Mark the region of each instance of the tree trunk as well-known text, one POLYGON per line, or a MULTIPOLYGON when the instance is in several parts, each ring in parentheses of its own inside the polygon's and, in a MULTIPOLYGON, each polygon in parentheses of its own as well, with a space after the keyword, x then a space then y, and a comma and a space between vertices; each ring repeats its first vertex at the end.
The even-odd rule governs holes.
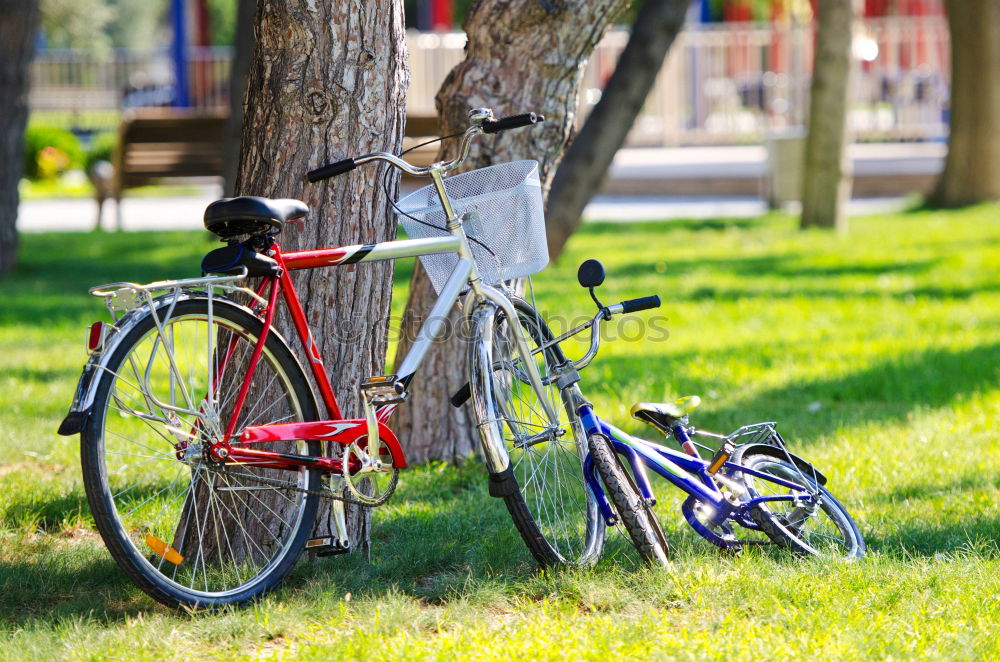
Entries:
MULTIPOLYGON (((441 122, 441 136, 466 129, 468 110, 473 107, 491 107, 498 116, 534 111, 547 117, 543 125, 480 138, 465 165, 466 170, 519 159, 538 159, 543 192, 547 194, 555 170, 572 135, 583 65, 609 25, 628 5, 628 0, 590 0, 585 3, 530 0, 479 0, 470 9, 464 27, 468 37, 465 60, 451 71, 435 98, 441 122)), ((465 408, 455 410, 447 400, 465 381, 465 345, 455 332, 431 350, 410 388, 411 400, 397 410, 393 424, 411 462, 439 459, 455 461, 472 453, 480 444, 465 408)), ((409 348, 420 322, 437 297, 422 268, 418 267, 413 274, 396 357, 397 366, 409 348)), ((452 313, 450 328, 459 330, 461 322, 457 310, 452 313)), ((453 141, 442 148, 442 158, 450 157, 456 146, 453 141)))
POLYGON ((940 206, 959 206, 987 200, 1000 200, 1000 3, 995 0, 946 0, 951 43, 951 58, 952 64, 950 129, 949 147, 944 169, 930 202, 940 206))
POLYGON ((594 194, 598 191, 615 154, 624 142, 658 75, 671 45, 683 26, 690 0, 646 1, 637 16, 628 42, 601 97, 567 151, 555 175, 547 205, 546 220, 550 259, 557 259, 567 240, 580 225, 584 208, 594 194))
MULTIPOLYGON (((358 244, 390 240, 395 234, 395 221, 388 212, 388 200, 380 185, 381 170, 372 166, 314 185, 305 185, 303 174, 319 165, 371 152, 398 152, 402 142, 408 73, 404 29, 403 0, 352 0, 334 3, 308 0, 259 0, 255 24, 256 45, 249 75, 237 187, 238 194, 299 198, 313 210, 303 222, 289 225, 279 238, 285 250, 358 244)), ((359 383, 366 377, 383 374, 391 292, 392 262, 379 262, 369 265, 302 271, 294 281, 345 417, 362 417, 359 383)), ((348 507, 352 546, 367 548, 368 510, 348 507)), ((329 503, 321 505, 316 535, 327 535, 329 503)), ((283 307, 276 323, 287 337, 294 337, 288 313, 283 307)), ((398 173, 392 172, 390 194, 397 194, 398 173)))
POLYGON ((238 169, 244 104, 251 61, 254 49, 254 40, 253 29, 257 0, 237 0, 238 4, 234 51, 234 55, 231 66, 229 92, 229 115, 226 125, 226 133, 224 141, 224 195, 233 196, 235 191, 238 169))
POLYGON ((801 224, 803 228, 813 226, 846 230, 845 206, 851 188, 850 166, 846 153, 846 126, 849 85, 852 65, 851 60, 854 15, 853 0, 823 0, 818 7, 817 26, 818 31, 811 86, 808 136, 806 140, 804 163, 801 224))
POLYGON ((0 274, 12 271, 15 266, 18 240, 16 225, 19 201, 18 186, 22 172, 24 132, 28 113, 27 98, 29 86, 29 67, 39 23, 39 6, 36 0, 0 0, 0 117, 3 121, 0 131, 0 162, 7 164, 0 171, 0 274))

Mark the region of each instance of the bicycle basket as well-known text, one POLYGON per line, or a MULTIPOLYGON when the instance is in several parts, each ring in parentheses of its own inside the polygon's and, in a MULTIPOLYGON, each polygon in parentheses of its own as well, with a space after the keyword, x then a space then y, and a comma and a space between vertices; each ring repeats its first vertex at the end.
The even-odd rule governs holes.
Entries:
MULTIPOLYGON (((548 255, 538 163, 532 159, 495 165, 446 178, 443 183, 457 215, 471 214, 462 225, 468 237, 482 281, 492 285, 537 273, 548 264, 548 255)), ((428 185, 410 194, 397 203, 399 218, 409 238, 447 237, 446 218, 434 185, 428 185)), ((435 289, 439 294, 457 264, 456 254, 422 255, 421 261, 435 289)))

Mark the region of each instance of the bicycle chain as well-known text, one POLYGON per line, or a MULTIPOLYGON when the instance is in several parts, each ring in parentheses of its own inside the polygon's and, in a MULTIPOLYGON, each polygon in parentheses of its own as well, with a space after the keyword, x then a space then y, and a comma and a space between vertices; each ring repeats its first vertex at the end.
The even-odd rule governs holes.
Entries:
POLYGON ((348 496, 334 492, 328 489, 316 490, 305 489, 287 481, 261 476, 254 476, 235 473, 225 469, 215 469, 216 472, 234 477, 245 478, 249 478, 267 485, 283 488, 298 492, 332 499, 364 507, 372 507, 385 504, 391 494, 387 495, 381 503, 377 504, 366 503, 348 496))

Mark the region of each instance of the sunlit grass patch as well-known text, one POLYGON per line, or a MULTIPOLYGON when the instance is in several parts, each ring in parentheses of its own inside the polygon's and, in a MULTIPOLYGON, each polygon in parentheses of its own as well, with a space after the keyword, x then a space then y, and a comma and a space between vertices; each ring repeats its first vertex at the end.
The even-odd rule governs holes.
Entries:
MULTIPOLYGON (((691 418, 695 425, 725 433, 750 421, 775 420, 789 444, 830 476, 830 489, 855 516, 869 544, 869 557, 852 565, 793 558, 765 547, 726 557, 691 532, 680 516, 681 494, 657 482, 658 511, 675 552, 673 570, 643 569, 620 534, 611 534, 607 557, 594 568, 539 572, 500 502, 488 496, 482 463, 422 466, 404 472, 396 498, 375 514, 370 553, 302 563, 280 590, 249 609, 193 615, 161 609, 125 579, 94 532, 79 474, 77 439, 55 436, 83 363, 86 326, 105 314, 85 288, 100 282, 196 275, 201 256, 216 245, 204 233, 24 235, 19 272, 5 279, 0 317, 0 658, 125 658, 137 660, 236 657, 327 659, 668 659, 813 657, 836 659, 997 659, 1000 651, 994 632, 1000 611, 1000 208, 987 205, 954 212, 920 212, 854 219, 848 235, 796 231, 794 219, 778 215, 750 221, 589 224, 573 237, 564 256, 535 280, 537 304, 555 324, 594 314, 590 297, 575 281, 576 266, 586 257, 604 260, 609 276, 597 293, 607 303, 659 293, 664 307, 634 316, 641 323, 614 338, 583 374, 582 386, 601 414, 633 433, 655 434, 626 413, 633 402, 698 393, 705 401, 691 418)), ((392 307, 398 317, 404 303, 409 269, 398 272, 392 307)))

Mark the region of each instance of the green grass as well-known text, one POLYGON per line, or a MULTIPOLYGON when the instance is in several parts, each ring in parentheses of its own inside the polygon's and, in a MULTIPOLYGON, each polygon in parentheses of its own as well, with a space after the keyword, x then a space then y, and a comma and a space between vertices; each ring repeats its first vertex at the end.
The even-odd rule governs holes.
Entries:
MULTIPOLYGON (((0 355, 0 658, 158 659, 253 657, 320 659, 774 659, 780 657, 851 659, 997 659, 1000 655, 1000 438, 1000 207, 983 206, 955 212, 923 212, 853 219, 849 236, 796 231, 793 220, 779 215, 751 221, 587 225, 571 242, 563 259, 535 280, 539 305, 555 322, 592 313, 593 305, 575 282, 575 267, 586 257, 601 257, 610 275, 600 294, 607 303, 658 292, 666 305, 614 330, 632 340, 610 341, 584 375, 583 387, 601 413, 635 432, 643 427, 626 416, 630 403, 697 393, 706 401, 692 419, 701 427, 723 431, 757 420, 776 420, 790 444, 829 475, 830 487, 856 517, 869 544, 870 556, 853 565, 794 559, 759 548, 736 558, 721 556, 681 523, 679 494, 661 486, 659 508, 675 551, 675 571, 642 569, 617 535, 597 569, 538 573, 499 503, 487 496, 482 464, 424 466, 405 472, 396 499, 376 513, 370 561, 359 555, 302 565, 280 591, 251 609, 193 616, 161 608, 124 580, 94 532, 80 482, 76 438, 55 437, 83 362, 85 326, 101 315, 100 303, 84 294, 91 283, 194 275, 201 255, 215 245, 204 234, 25 235, 19 272, 1 281, 0 355)), ((397 279, 396 315, 404 298, 402 273, 397 279)))

